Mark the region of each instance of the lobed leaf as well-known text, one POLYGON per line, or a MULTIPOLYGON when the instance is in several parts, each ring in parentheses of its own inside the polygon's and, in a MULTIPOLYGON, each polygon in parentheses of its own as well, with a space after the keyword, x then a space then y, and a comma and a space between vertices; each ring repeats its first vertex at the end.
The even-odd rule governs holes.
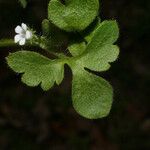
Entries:
POLYGON ((110 111, 112 105, 113 93, 111 85, 106 81, 100 77, 99 77, 88 72, 83 69, 77 69, 73 70, 73 76, 72 91, 73 105, 76 111, 81 115, 89 119, 95 119, 104 117, 108 115, 110 111))
POLYGON ((22 73, 22 81, 28 85, 29 86, 38 86, 40 83, 43 90, 47 90, 51 88, 54 84, 55 82, 58 84, 60 84, 63 79, 64 75, 64 65, 62 62, 55 60, 51 60, 35 52, 25 51, 20 51, 13 53, 9 54, 9 55, 7 58, 8 65, 16 72, 18 73, 22 73))
POLYGON ((117 24, 115 21, 105 21, 99 25, 100 26, 96 28, 96 30, 92 32, 89 42, 86 48, 82 54, 74 59, 75 61, 71 63, 76 65, 71 65, 72 70, 73 72, 72 95, 73 101, 73 105, 76 111, 81 115, 87 118, 91 119, 95 119, 104 117, 108 115, 110 111, 112 103, 113 95, 113 91, 111 85, 106 81, 100 77, 88 72, 84 69, 85 67, 92 70, 97 71, 103 71, 109 69, 110 65, 109 63, 114 61, 117 59, 119 52, 119 48, 115 45, 113 45, 115 41, 116 41, 118 37, 119 31, 117 24))
POLYGON ((51 0, 49 4, 48 11, 48 16, 49 20, 53 23, 58 27, 66 31, 79 31, 83 30, 91 24, 97 15, 98 14, 99 6, 99 1, 97 0, 65 0, 65 1, 64 5, 61 1, 62 0, 51 0))
POLYGON ((94 34, 91 40, 87 46, 86 50, 84 52, 77 61, 81 66, 85 67, 94 71, 104 71, 108 69, 109 69, 110 65, 109 63, 115 61, 117 58, 119 54, 119 48, 112 44, 118 39, 119 33, 118 25, 117 25, 116 21, 105 21, 101 23, 94 33, 94 34))

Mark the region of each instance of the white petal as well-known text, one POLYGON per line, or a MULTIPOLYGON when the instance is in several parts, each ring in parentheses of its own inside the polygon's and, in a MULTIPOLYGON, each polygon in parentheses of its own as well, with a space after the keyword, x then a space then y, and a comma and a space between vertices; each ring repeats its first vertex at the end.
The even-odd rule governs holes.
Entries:
POLYGON ((27 31, 27 25, 23 23, 21 25, 23 30, 27 31))
POLYGON ((32 32, 27 30, 26 35, 26 39, 31 39, 32 37, 32 32))
POLYGON ((22 38, 19 42, 19 45, 25 45, 26 40, 24 39, 26 38, 22 38))
POLYGON ((17 43, 22 39, 20 35, 18 33, 14 38, 14 42, 17 43))
POLYGON ((20 34, 24 31, 23 30, 21 26, 17 26, 15 29, 15 32, 19 34, 20 34))

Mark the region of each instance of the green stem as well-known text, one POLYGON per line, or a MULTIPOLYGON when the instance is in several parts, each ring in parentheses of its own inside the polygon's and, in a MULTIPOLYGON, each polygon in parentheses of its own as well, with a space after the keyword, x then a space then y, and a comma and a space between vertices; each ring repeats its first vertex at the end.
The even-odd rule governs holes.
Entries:
MULTIPOLYGON (((19 46, 19 45, 15 43, 13 39, 1 39, 0 42, 0 48, 5 47, 15 47, 19 46)), ((37 46, 33 44, 32 45, 29 43, 27 43, 26 46, 37 46)))
POLYGON ((34 43, 30 43, 29 42, 30 46, 34 46, 32 45, 37 46, 49 53, 59 58, 64 58, 65 56, 65 55, 61 53, 57 53, 53 51, 49 51, 47 45, 45 43, 47 42, 45 38, 43 37, 34 36, 33 40, 31 41, 34 43))
POLYGON ((0 41, 0 48, 3 47, 16 46, 18 45, 14 43, 14 40, 10 39, 3 39, 1 40, 0 41))
MULTIPOLYGON (((29 43, 29 42, 25 45, 28 46, 38 46, 44 50, 55 56, 59 58, 65 58, 66 56, 65 55, 61 53, 57 53, 50 51, 47 50, 45 45, 42 43, 45 43, 40 40, 38 38, 37 41, 34 43, 29 43)), ((12 39, 4 39, 0 40, 0 48, 5 47, 15 47, 20 46, 18 44, 14 43, 14 40, 12 39)))

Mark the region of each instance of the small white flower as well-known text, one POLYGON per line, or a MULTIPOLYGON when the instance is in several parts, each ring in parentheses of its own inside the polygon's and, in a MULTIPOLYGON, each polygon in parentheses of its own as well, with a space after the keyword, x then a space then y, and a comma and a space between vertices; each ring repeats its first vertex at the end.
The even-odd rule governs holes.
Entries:
POLYGON ((17 43, 19 43, 19 45, 25 45, 27 39, 28 40, 32 38, 32 32, 29 30, 28 29, 27 25, 23 23, 22 22, 21 26, 17 26, 15 29, 15 31, 17 34, 14 38, 14 42, 17 43))

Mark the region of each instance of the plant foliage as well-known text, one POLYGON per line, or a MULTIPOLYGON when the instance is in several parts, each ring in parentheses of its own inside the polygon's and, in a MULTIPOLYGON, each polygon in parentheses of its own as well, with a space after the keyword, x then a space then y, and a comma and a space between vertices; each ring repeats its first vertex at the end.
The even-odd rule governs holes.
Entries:
POLYGON ((18 73, 22 73, 22 81, 29 86, 36 86, 40 85, 43 90, 49 90, 55 83, 59 85, 62 81, 64 77, 64 65, 67 64, 71 68, 73 77, 72 84, 72 93, 73 105, 76 111, 81 115, 87 118, 91 119, 95 119, 104 117, 108 115, 110 111, 112 105, 113 95, 113 90, 111 86, 107 81, 100 77, 94 74, 89 72, 88 69, 92 71, 107 71, 110 67, 110 63, 115 61, 118 57, 119 53, 119 47, 113 44, 117 41, 119 34, 119 29, 116 21, 110 20, 101 22, 99 18, 98 19, 99 1, 97 0, 67 0, 63 3, 59 0, 50 0, 48 7, 48 20, 44 20, 42 24, 43 32, 42 38, 46 40, 39 41, 46 45, 49 43, 52 43, 49 45, 53 45, 61 40, 58 35, 60 34, 62 41, 69 35, 69 43, 67 48, 72 56, 67 56, 63 54, 54 53, 51 49, 55 46, 46 46, 46 50, 53 53, 58 58, 52 59, 48 58, 36 52, 28 51, 19 51, 14 53, 10 53, 7 59, 8 64, 14 71, 18 73))

